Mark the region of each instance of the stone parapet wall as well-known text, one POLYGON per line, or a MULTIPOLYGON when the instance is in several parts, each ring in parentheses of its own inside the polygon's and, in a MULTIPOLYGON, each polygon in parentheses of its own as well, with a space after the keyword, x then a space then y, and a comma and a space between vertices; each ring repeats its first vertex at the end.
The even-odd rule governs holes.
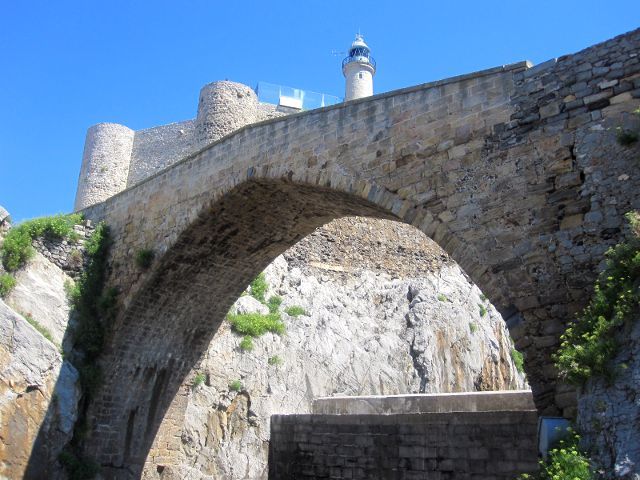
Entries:
POLYGON ((512 391, 494 391, 424 394, 401 395, 351 396, 318 398, 314 400, 312 410, 313 414, 338 415, 389 414, 425 413, 434 413, 496 411, 535 411, 531 390, 514 390, 512 391))
POLYGON ((275 480, 294 480, 329 478, 338 479, 453 479, 457 478, 507 480, 513 480, 518 474, 535 472, 537 468, 536 438, 537 416, 535 411, 495 411, 491 412, 462 412, 389 415, 272 415, 269 466, 269 478, 275 480))

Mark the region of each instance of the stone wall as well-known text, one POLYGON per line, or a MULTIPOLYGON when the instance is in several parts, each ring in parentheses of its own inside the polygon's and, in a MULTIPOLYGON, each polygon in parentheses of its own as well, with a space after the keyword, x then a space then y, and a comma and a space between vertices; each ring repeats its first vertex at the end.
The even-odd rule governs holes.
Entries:
MULTIPOLYGON (((114 468, 140 470, 164 413, 237 297, 254 277, 282 252, 321 225, 344 215, 395 218, 414 226, 436 241, 461 267, 503 314, 525 359, 525 366, 538 408, 546 414, 575 414, 575 394, 558 383, 551 356, 567 321, 586 304, 604 250, 619 240, 623 213, 640 205, 640 165, 637 161, 638 147, 623 147, 616 142, 615 126, 634 121, 630 113, 639 106, 638 92, 640 29, 577 53, 528 70, 524 63, 449 79, 248 126, 84 213, 107 222, 113 229, 112 282, 122 290, 122 307, 104 360, 105 381, 91 408, 99 428, 87 436, 87 452, 114 468), (144 273, 131 260, 138 250, 148 248, 156 251, 156 263, 144 273), (113 399, 113 391, 127 391, 131 394, 113 399), (127 439, 132 447, 125 457, 127 439), (117 446, 106 453, 104 445, 117 446)), ((171 455, 173 434, 158 440, 171 455)))
POLYGON ((127 183, 127 187, 135 185, 149 176, 186 157, 201 148, 201 144, 197 138, 195 121, 189 120, 187 121, 141 130, 135 132, 129 173, 127 183))
POLYGON ((135 131, 125 126, 112 123, 101 123, 91 127, 87 133, 74 210, 79 210, 103 201, 121 191, 136 184, 202 149, 245 125, 285 115, 274 105, 259 103, 254 91, 246 85, 228 81, 218 81, 206 85, 201 89, 196 119, 135 131))
MULTIPOLYGON (((462 407, 471 407, 479 411, 450 411, 443 402, 439 413, 419 411, 419 401, 415 396, 411 401, 419 412, 406 414, 278 415, 272 417, 269 457, 269 478, 274 480, 331 478, 340 479, 451 479, 466 478, 511 480, 521 473, 528 473, 537 471, 537 447, 536 443, 537 415, 530 402, 525 410, 509 409, 508 400, 497 411, 494 404, 488 412, 478 408, 482 402, 462 407)), ((402 396, 384 398, 383 403, 406 403, 402 396)), ((424 406, 433 407, 431 398, 424 406)), ((522 402, 516 401, 518 408, 522 402)))

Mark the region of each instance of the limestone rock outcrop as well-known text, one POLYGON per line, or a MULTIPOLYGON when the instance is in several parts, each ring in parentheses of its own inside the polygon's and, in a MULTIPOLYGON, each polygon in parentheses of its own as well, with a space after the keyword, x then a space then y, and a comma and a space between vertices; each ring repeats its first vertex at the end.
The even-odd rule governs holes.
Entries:
MULTIPOLYGON (((270 415, 278 413, 309 413, 313 399, 320 396, 448 392, 526 388, 526 383, 511 359, 511 344, 503 320, 479 290, 447 256, 420 232, 400 223, 347 217, 324 226, 279 257, 264 271, 269 287, 266 297, 281 296, 280 311, 287 330, 283 336, 269 333, 253 340, 254 350, 242 351, 239 345, 243 337, 233 332, 228 322, 224 322, 191 379, 191 391, 182 434, 182 461, 163 468, 161 478, 266 479, 270 415), (290 315, 285 312, 294 305, 302 314, 290 315)), ((264 306, 250 297, 241 297, 233 308, 239 311, 257 311, 264 306)), ((149 479, 157 476, 155 470, 145 473, 149 479)))

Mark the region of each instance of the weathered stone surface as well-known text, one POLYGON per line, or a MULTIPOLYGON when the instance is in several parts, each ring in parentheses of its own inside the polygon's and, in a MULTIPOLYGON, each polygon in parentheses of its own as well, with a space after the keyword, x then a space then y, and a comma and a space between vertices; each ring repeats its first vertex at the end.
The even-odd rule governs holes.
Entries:
POLYGON ((0 301, 0 478, 23 478, 28 466, 28 473, 25 478, 53 478, 57 468, 56 458, 63 446, 70 440, 77 413, 77 405, 80 394, 77 387, 78 373, 69 363, 63 361, 57 349, 21 317, 8 307, 4 302, 0 301))
MULTIPOLYGON (((285 336, 268 334, 254 341, 254 350, 243 353, 239 348, 241 336, 233 333, 226 323, 218 330, 195 372, 206 375, 205 383, 191 389, 192 374, 186 386, 190 391, 181 437, 181 454, 169 463, 148 462, 144 478, 157 478, 158 466, 165 468, 159 478, 266 479, 270 416, 274 414, 310 413, 314 398, 326 395, 400 394, 410 392, 452 392, 523 388, 523 376, 516 371, 510 356, 511 346, 503 320, 477 289, 437 246, 417 230, 402 223, 360 218, 344 218, 325 225, 277 258, 265 271, 270 288, 267 296, 278 295, 283 299, 281 310, 296 304, 308 313, 294 318, 282 313, 287 329, 285 336), (240 393, 230 391, 229 383, 239 379, 244 387, 240 393)), ((249 296, 241 296, 231 310, 268 312, 265 306, 249 296)), ((163 438, 166 432, 162 428, 157 437, 163 438)))
POLYGON ((635 480, 640 478, 640 400, 640 316, 636 313, 635 320, 626 325, 623 330, 617 334, 621 347, 612 364, 616 372, 614 383, 602 378, 589 380, 578 396, 578 415, 577 422, 585 444, 590 446, 592 456, 604 469, 608 478, 635 480))
POLYGON ((58 347, 62 344, 69 317, 70 308, 65 294, 64 283, 72 280, 59 268, 50 262, 41 254, 37 252, 34 258, 29 261, 28 267, 15 273, 17 284, 5 300, 16 311, 24 315, 28 315, 50 332, 55 343, 58 347))

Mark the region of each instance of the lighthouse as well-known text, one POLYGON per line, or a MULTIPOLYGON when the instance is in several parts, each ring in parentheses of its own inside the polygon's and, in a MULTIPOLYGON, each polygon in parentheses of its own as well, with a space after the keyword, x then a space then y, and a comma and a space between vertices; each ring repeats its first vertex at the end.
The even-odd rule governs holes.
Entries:
POLYGON ((357 34, 350 48, 348 56, 342 61, 342 70, 346 80, 345 97, 345 101, 369 96, 373 95, 373 77, 376 71, 376 64, 374 59, 370 54, 370 50, 364 40, 363 35, 357 34))

